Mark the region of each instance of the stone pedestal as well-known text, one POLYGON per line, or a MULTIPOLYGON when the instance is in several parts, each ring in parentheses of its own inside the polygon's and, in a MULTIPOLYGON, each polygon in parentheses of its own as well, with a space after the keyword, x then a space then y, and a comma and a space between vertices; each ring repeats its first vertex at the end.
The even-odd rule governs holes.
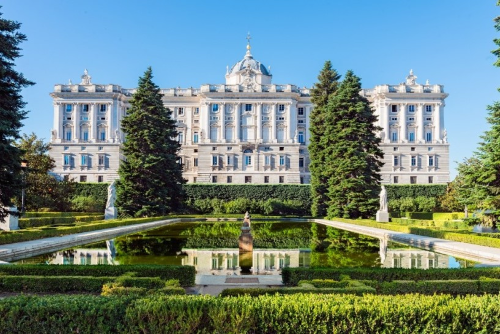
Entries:
POLYGON ((239 248, 240 252, 252 252, 253 250, 253 237, 249 232, 247 233, 242 233, 239 238, 239 248))
MULTIPOLYGON (((19 228, 18 220, 18 216, 14 215, 7 215, 5 218, 5 222, 0 222, 0 229, 7 231, 16 230, 20 229, 19 228)), ((17 212, 17 208, 15 207, 10 207, 9 210, 13 212, 17 212)))
POLYGON ((389 213, 386 211, 377 211, 376 216, 376 221, 379 222, 389 222, 389 213))
POLYGON ((117 211, 116 207, 108 207, 110 208, 106 208, 105 211, 104 219, 107 220, 112 219, 116 219, 117 217, 117 211))

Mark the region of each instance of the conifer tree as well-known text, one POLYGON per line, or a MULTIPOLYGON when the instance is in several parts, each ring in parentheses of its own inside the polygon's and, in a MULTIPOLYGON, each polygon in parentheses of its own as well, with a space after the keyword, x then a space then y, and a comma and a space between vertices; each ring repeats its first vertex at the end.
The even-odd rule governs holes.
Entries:
POLYGON ((330 98, 326 107, 325 132, 323 138, 325 162, 323 175, 327 178, 328 194, 328 217, 358 218, 369 218, 375 213, 379 205, 378 195, 380 191, 380 170, 382 163, 383 152, 379 148, 380 138, 376 136, 376 131, 381 130, 375 124, 377 118, 374 114, 367 99, 359 94, 361 89, 360 79, 354 75, 352 71, 348 71, 345 76, 336 93, 330 98))
POLYGON ((340 76, 332 67, 330 61, 326 61, 318 77, 318 81, 311 91, 311 101, 315 104, 310 116, 310 142, 308 147, 310 158, 310 163, 309 167, 311 172, 312 212, 313 216, 325 216, 327 212, 326 202, 328 201, 327 192, 327 179, 323 172, 326 159, 325 152, 326 147, 323 138, 326 126, 325 122, 326 118, 326 106, 330 97, 334 94, 337 89, 340 76))
POLYGON ((126 135, 126 139, 123 145, 124 160, 121 164, 119 170, 120 179, 117 183, 117 197, 116 204, 121 214, 140 216, 164 215, 179 208, 182 202, 182 184, 185 182, 182 177, 182 167, 179 162, 178 152, 180 148, 177 138, 178 133, 170 110, 163 105, 159 87, 153 83, 152 69, 148 68, 143 77, 139 78, 139 85, 130 102, 131 107, 127 114, 122 121, 122 129, 126 135))
POLYGON ((8 207, 12 205, 12 199, 21 191, 22 183, 20 161, 21 151, 13 145, 14 141, 19 138, 19 131, 22 126, 22 121, 26 116, 27 112, 23 110, 26 103, 22 100, 21 92, 22 88, 35 84, 28 80, 20 73, 14 70, 14 61, 21 56, 20 51, 19 44, 26 40, 26 36, 18 31, 21 25, 20 23, 1 18, 0 12, 0 153, 0 221, 3 221, 8 212, 8 207))

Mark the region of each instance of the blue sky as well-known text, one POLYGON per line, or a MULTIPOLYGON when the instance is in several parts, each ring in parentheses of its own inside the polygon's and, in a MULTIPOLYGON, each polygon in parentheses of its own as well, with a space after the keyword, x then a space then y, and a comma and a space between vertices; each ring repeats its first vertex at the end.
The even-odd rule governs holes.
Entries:
POLYGON ((0 10, 4 18, 22 22, 21 32, 27 35, 28 41, 22 44, 24 56, 16 61, 17 69, 37 84, 23 91, 29 115, 21 132, 35 132, 39 137, 49 139, 54 110, 49 94, 57 83, 79 82, 84 69, 88 69, 94 83, 103 84, 113 83, 132 89, 148 66, 152 66, 156 82, 161 88, 199 86, 206 83, 223 83, 226 66, 231 66, 244 56, 247 32, 251 32, 253 56, 267 66, 271 65, 274 83, 312 87, 325 60, 331 60, 333 67, 343 74, 350 69, 361 78, 364 89, 380 84, 399 84, 412 68, 420 83, 443 84, 449 96, 446 101, 445 122, 451 147, 452 178, 456 175, 455 162, 472 155, 483 132, 488 128, 485 118, 487 114, 486 105, 500 99, 497 89, 500 85, 499 68, 492 67, 495 57, 489 52, 496 47, 491 40, 500 36, 493 27, 493 18, 500 15, 500 9, 494 0, 471 1, 467 0, 372 1, 256 1, 246 2, 224 1, 163 1, 89 0, 85 1, 51 0, 4 0, 0 10))

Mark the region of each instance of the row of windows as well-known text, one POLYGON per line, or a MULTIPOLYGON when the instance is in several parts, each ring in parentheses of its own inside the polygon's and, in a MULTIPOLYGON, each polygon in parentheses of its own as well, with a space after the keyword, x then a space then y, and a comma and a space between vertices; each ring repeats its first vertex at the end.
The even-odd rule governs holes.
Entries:
MULTIPOLYGON (((70 167, 74 167, 74 156, 70 154, 64 154, 63 157, 63 165, 66 166, 70 167)), ((91 161, 92 161, 91 157, 87 154, 82 154, 80 157, 80 166, 84 166, 91 167, 91 161)), ((105 155, 103 154, 98 154, 98 166, 106 166, 107 164, 107 159, 105 155)))
MULTIPOLYGON (((65 104, 65 111, 68 112, 72 112, 75 108, 76 105, 69 104, 65 104)), ((98 110, 101 112, 106 112, 107 110, 107 104, 99 104, 98 106, 98 110)), ((89 112, 90 108, 90 105, 88 104, 83 104, 82 107, 82 112, 89 112)))
MULTIPOLYGON (((79 182, 87 182, 88 179, 86 175, 80 175, 79 180, 79 182)), ((102 175, 98 175, 97 178, 97 182, 101 183, 104 182, 104 176, 102 175)), ((65 176, 64 178, 65 180, 69 180, 69 176, 65 176)))
MULTIPOLYGON (((67 141, 71 141, 72 139, 72 132, 70 128, 68 128, 63 130, 63 139, 67 141)), ((79 139, 85 141, 89 141, 89 134, 88 129, 83 129, 80 135, 79 139)), ((98 133, 98 140, 101 141, 105 141, 106 139, 106 133, 105 128, 98 133)))
MULTIPOLYGON (((234 156, 228 155, 226 158, 226 166, 232 166, 237 167, 237 161, 234 156)), ((283 155, 279 155, 278 160, 279 166, 288 166, 289 162, 287 157, 283 155)), ((270 167, 273 162, 273 157, 269 155, 264 155, 264 166, 270 167)), ((219 166, 221 163, 221 157, 217 155, 212 155, 212 166, 219 166)), ((249 155, 244 155, 244 166, 252 166, 253 158, 249 155)), ((299 168, 304 168, 304 158, 300 157, 299 160, 299 168)), ((194 167, 198 166, 198 158, 194 158, 193 163, 194 167)))
MULTIPOLYGON (((213 113, 215 113, 219 111, 219 104, 212 104, 212 108, 211 109, 213 113)), ((252 111, 253 109, 253 104, 245 104, 244 107, 245 111, 252 111)), ((298 107, 297 110, 299 116, 303 116, 304 114, 304 108, 302 107, 298 107)), ((278 107, 278 111, 280 112, 284 112, 285 110, 285 104, 279 104, 278 107)), ((178 109, 182 109, 184 108, 180 108, 178 109)), ((181 115, 180 112, 179 115, 181 115)))
MULTIPOLYGON (((252 176, 245 176, 245 183, 252 183, 252 176)), ((227 176, 226 179, 226 183, 232 183, 233 181, 233 177, 231 176, 227 176)), ((218 176, 214 175, 212 177, 212 183, 218 183, 218 176)), ((285 177, 283 176, 279 176, 278 179, 279 183, 284 183, 285 181, 285 177)), ((264 183, 269 183, 269 176, 264 176, 264 183)), ((194 182, 196 182, 196 179, 194 179, 194 182)), ((301 179, 301 184, 302 182, 302 177, 301 179)))
MULTIPOLYGON (((180 116, 184 116, 185 114, 185 108, 183 107, 178 107, 177 110, 177 115, 180 116)), ((195 107, 194 109, 193 107, 193 113, 194 115, 198 115, 199 113, 199 107, 195 107)))
MULTIPOLYGON (((420 165, 419 162, 419 157, 413 154, 410 158, 410 166, 412 167, 416 167, 420 165)), ((428 155, 428 162, 427 166, 431 167, 435 167, 436 165, 436 159, 434 155, 430 155, 429 157, 428 155)), ((393 157, 393 166, 396 167, 402 166, 402 162, 400 157, 396 155, 396 156, 393 157)))
MULTIPOLYGON (((417 182, 417 176, 410 176, 410 184, 416 184, 417 182)), ((398 184, 399 182, 399 176, 393 176, 393 183, 398 184)), ((428 183, 430 184, 434 183, 434 177, 432 176, 428 176, 428 183)))
MULTIPOLYGON (((415 117, 408 117, 407 120, 410 121, 415 121, 415 117)), ((391 117, 391 121, 398 121, 398 117, 391 117)), ((427 117, 426 116, 425 121, 432 121, 432 117, 427 117)))
MULTIPOLYGON (((411 131, 407 133, 407 138, 406 138, 410 143, 415 142, 415 132, 413 131, 411 131)), ((398 140, 399 135, 397 131, 391 131, 391 142, 397 142, 398 140)), ((432 142, 432 132, 426 132, 425 135, 425 141, 428 142, 432 142)))
MULTIPOLYGON (((411 113, 415 112, 415 105, 408 105, 407 107, 407 111, 411 113)), ((393 113, 397 113, 399 108, 398 109, 398 105, 394 104, 395 105, 391 105, 391 110, 393 113)), ((425 111, 428 112, 432 112, 433 110, 433 106, 431 105, 425 105, 425 111)))

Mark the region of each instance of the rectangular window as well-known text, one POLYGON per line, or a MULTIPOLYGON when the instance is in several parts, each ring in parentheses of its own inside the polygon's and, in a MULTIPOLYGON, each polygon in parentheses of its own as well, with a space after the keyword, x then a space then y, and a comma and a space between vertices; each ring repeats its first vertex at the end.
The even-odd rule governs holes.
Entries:
POLYGON ((270 166, 271 164, 271 157, 269 155, 265 155, 264 160, 264 165, 266 166, 270 166))
POLYGON ((217 183, 217 176, 212 176, 212 183, 217 183))
POLYGON ((304 108, 303 107, 299 107, 298 110, 298 114, 299 116, 303 116, 304 114, 304 108))
POLYGON ((279 151, 284 151, 284 147, 279 147, 279 151))
POLYGON ((99 135, 100 142, 101 141, 105 141, 106 139, 106 133, 105 131, 101 131, 99 135))
POLYGON ((199 141, 199 134, 198 132, 194 132, 193 137, 193 143, 198 143, 199 141))
POLYGON ((303 119, 299 119, 298 122, 298 124, 304 124, 304 120, 303 119))
POLYGON ((428 117, 427 116, 426 121, 432 121, 432 117, 428 117))
POLYGON ((428 132, 427 134, 426 132, 426 140, 427 142, 431 142, 432 140, 432 133, 428 132))
POLYGON ((72 105, 70 104, 66 104, 65 107, 65 111, 67 112, 71 112, 72 110, 72 105))
POLYGON ((104 154, 99 154, 98 157, 98 165, 100 166, 104 166, 105 164, 105 158, 104 154))
POLYGON ((417 166, 417 157, 415 156, 411 156, 411 166, 413 167, 417 166))
POLYGON ((280 166, 284 166, 285 164, 285 156, 280 156, 279 159, 279 164, 280 166))
POLYGON ((219 105, 217 104, 212 104, 212 112, 218 112, 219 109, 219 105))
POLYGON ((264 176, 264 183, 269 183, 269 176, 264 176))
POLYGON ((88 112, 89 110, 89 105, 87 104, 83 104, 82 107, 82 112, 88 112))
POLYGON ((71 155, 67 154, 65 154, 64 157, 64 165, 66 166, 70 166, 71 164, 71 155))
POLYGON ((408 134, 408 138, 409 142, 414 142, 415 140, 415 133, 413 132, 409 132, 408 134))
POLYGON ((284 176, 279 176, 279 183, 284 183, 284 176))
POLYGON ((393 159, 393 166, 399 166, 399 156, 394 156, 393 159))
POLYGON ((228 155, 226 161, 227 159, 227 165, 230 166, 231 166, 231 157, 232 156, 228 155))
POLYGON ((104 178, 102 175, 98 175, 98 182, 101 183, 103 182, 104 178))
POLYGON ((298 134, 298 142, 302 144, 305 143, 304 133, 303 131, 299 131, 298 134))
POLYGON ((279 104, 278 107, 278 111, 283 112, 285 109, 285 105, 283 104, 279 104))
POLYGON ((417 182, 417 177, 415 176, 410 176, 410 184, 416 184, 417 182))
POLYGON ((194 167, 198 167, 198 158, 194 158, 193 161, 193 165, 194 167))
POLYGON ((181 132, 179 132, 178 135, 178 142, 181 144, 183 144, 183 138, 184 134, 181 132))
POLYGON ((397 113, 398 111, 398 106, 396 105, 391 105, 391 110, 393 113, 397 113))
POLYGON ((65 134, 66 134, 65 138, 67 141, 71 141, 72 137, 72 132, 69 130, 67 130, 65 134))
POLYGON ((81 166, 87 166, 88 162, 88 156, 86 155, 81 155, 81 166))
POLYGON ((398 176, 394 176, 393 179, 393 183, 395 184, 399 183, 399 177, 398 176))
POLYGON ((428 268, 434 268, 435 261, 433 260, 435 259, 429 259, 428 262, 428 268))
POLYGON ((415 151, 415 147, 411 147, 410 149, 412 152, 415 151))
POLYGON ((396 121, 399 119, 396 117, 391 117, 391 121, 396 121))
POLYGON ((99 109, 101 113, 102 112, 106 112, 107 108, 108 107, 104 104, 101 104, 99 109))
POLYGON ((299 168, 303 168, 304 166, 304 158, 299 158, 299 168))
POLYGON ((218 166, 218 156, 214 156, 216 155, 212 156, 212 166, 218 166))
POLYGON ((426 112, 432 112, 432 105, 426 105, 425 108, 426 112))
POLYGON ((212 147, 212 151, 217 151, 217 147, 212 147))
POLYGON ((278 119, 279 120, 283 121, 284 119, 285 121, 285 117, 281 116, 279 116, 278 119))
POLYGON ((232 176, 227 176, 227 183, 232 183, 232 176))
POLYGON ((195 107, 197 108, 194 108, 194 115, 198 115, 199 113, 199 107, 195 107))
POLYGON ((409 113, 410 112, 414 112, 415 110, 415 105, 409 105, 408 108, 409 113))
POLYGON ((252 111, 252 104, 245 104, 245 111, 252 111))
POLYGON ((252 157, 247 155, 246 157, 245 155, 245 165, 249 166, 250 165, 252 164, 252 157))
POLYGON ((252 183, 252 177, 250 176, 245 176, 245 183, 252 183))
POLYGON ((398 147, 393 147, 393 151, 398 151, 398 147))
POLYGON ((397 142, 398 140, 398 133, 396 132, 392 132, 391 135, 391 141, 393 142, 397 142))
POLYGON ((429 167, 433 167, 434 165, 434 156, 429 156, 428 159, 428 165, 429 167))
POLYGON ((87 182, 87 176, 85 175, 81 175, 80 178, 80 182, 87 182))
POLYGON ((178 114, 179 116, 183 116, 184 114, 184 108, 180 107, 179 109, 178 107, 178 114))
POLYGON ((408 117, 408 121, 415 121, 415 117, 408 117))
POLYGON ((87 130, 82 133, 82 138, 84 141, 88 141, 89 139, 89 134, 87 130))
POLYGON ((428 183, 431 184, 433 183, 433 176, 429 176, 428 179, 428 183))

